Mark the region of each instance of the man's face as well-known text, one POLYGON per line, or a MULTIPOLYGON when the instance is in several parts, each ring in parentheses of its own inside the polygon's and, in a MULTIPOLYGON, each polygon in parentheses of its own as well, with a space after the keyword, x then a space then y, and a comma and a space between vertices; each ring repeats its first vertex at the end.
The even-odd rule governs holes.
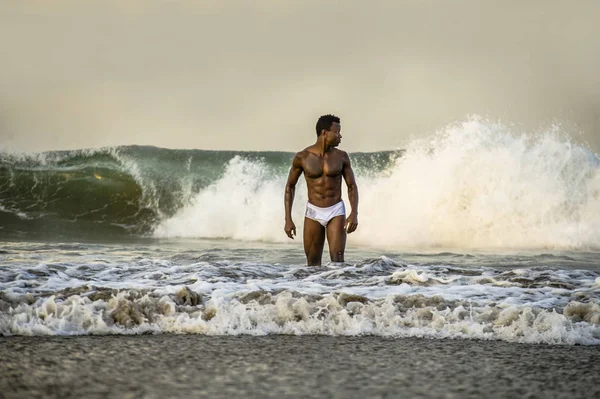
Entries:
POLYGON ((341 142, 342 137, 341 132, 341 127, 340 123, 333 122, 329 130, 325 131, 325 136, 326 134, 325 140, 328 145, 333 147, 337 147, 341 142))

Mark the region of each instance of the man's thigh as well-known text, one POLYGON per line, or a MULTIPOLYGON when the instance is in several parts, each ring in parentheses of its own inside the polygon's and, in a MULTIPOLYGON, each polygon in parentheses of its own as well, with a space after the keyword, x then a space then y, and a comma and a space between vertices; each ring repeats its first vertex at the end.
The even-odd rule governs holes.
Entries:
POLYGON ((307 258, 320 261, 321 258, 325 240, 325 229, 319 222, 305 217, 304 223, 303 236, 305 252, 307 256, 307 258))
POLYGON ((334 262, 344 262, 344 254, 347 234, 345 230, 345 222, 346 220, 345 215, 341 215, 332 219, 327 226, 327 238, 331 260, 334 262))

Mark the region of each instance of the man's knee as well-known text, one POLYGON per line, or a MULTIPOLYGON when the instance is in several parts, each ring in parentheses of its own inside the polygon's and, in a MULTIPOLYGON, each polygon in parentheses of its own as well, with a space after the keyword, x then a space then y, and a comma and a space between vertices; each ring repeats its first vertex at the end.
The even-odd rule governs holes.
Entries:
POLYGON ((344 262, 344 252, 342 251, 335 251, 331 253, 331 258, 332 262, 344 262))
POLYGON ((310 266, 320 266, 322 262, 321 261, 321 257, 317 256, 307 256, 307 265, 310 266))

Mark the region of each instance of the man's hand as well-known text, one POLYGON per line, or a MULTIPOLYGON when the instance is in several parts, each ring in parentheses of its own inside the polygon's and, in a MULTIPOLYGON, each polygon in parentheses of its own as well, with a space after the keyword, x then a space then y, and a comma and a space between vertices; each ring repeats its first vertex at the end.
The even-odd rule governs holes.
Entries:
POLYGON ((294 239, 294 237, 296 234, 296 227, 293 221, 292 220, 288 220, 287 222, 286 220, 285 226, 284 228, 285 232, 289 238, 294 239))
POLYGON ((349 234, 355 231, 358 225, 358 222, 357 217, 352 211, 346 220, 345 227, 348 234, 349 234))

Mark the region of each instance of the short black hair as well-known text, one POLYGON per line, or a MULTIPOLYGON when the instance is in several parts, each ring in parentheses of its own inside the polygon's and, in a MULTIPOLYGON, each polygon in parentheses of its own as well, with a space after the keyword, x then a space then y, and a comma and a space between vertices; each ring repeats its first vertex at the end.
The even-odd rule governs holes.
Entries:
POLYGON ((320 116, 316 124, 316 133, 318 137, 323 129, 328 130, 332 127, 331 126, 334 122, 336 123, 340 123, 340 118, 336 116, 331 114, 320 116))

